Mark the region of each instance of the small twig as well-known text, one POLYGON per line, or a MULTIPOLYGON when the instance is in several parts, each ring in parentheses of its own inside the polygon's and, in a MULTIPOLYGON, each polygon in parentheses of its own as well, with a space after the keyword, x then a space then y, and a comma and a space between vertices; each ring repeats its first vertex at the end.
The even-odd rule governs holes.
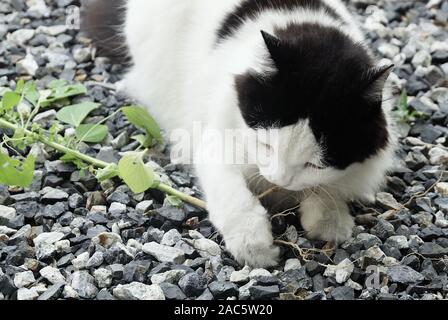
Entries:
POLYGON ((415 195, 414 196, 410 198, 410 200, 403 205, 405 208, 411 204, 414 200, 424 197, 428 194, 441 182, 442 182, 444 175, 444 173, 442 173, 440 177, 429 189, 422 193, 415 195))
POLYGON ((274 188, 269 189, 258 196, 258 199, 262 200, 263 199, 270 195, 270 194, 280 191, 281 189, 280 187, 276 186, 277 187, 272 187, 274 188))
POLYGON ((279 213, 272 215, 270 219, 272 220, 277 217, 286 217, 291 215, 295 215, 294 211, 297 209, 299 209, 301 205, 300 204, 296 206, 279 213))
MULTIPOLYGON (((334 251, 334 248, 330 249, 332 250, 326 249, 304 249, 302 248, 298 245, 294 243, 282 240, 274 240, 274 244, 281 245, 290 247, 298 252, 302 259, 306 262, 313 261, 309 259, 309 256, 313 254, 318 253, 324 254, 328 256, 329 255, 334 251)), ((320 263, 319 264, 326 267, 328 266, 320 263)))

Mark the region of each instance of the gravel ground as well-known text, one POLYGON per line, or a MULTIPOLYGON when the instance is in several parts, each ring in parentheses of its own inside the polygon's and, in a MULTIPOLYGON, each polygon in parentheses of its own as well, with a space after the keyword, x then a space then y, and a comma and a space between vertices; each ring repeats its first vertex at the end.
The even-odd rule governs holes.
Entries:
MULTIPOLYGON (((273 228, 279 239, 301 248, 300 253, 285 245, 281 266, 270 270, 241 268, 220 245, 221 239, 207 219, 206 212, 187 206, 181 209, 169 206, 160 192, 134 195, 125 186, 109 181, 99 185, 92 176, 82 176, 75 168, 57 161, 56 155, 38 145, 32 148, 39 162, 33 185, 28 190, 11 190, 0 186, 0 300, 95 299, 102 300, 125 299, 242 299, 323 300, 328 299, 431 300, 448 298, 448 139, 448 29, 448 1, 396 1, 350 0, 350 6, 359 12, 372 45, 380 55, 395 62, 394 81, 398 89, 408 89, 410 107, 424 114, 426 119, 400 125, 402 144, 396 170, 388 179, 387 187, 370 209, 353 203, 353 213, 357 215, 356 237, 334 250, 326 250, 325 243, 306 241, 294 216, 273 218, 273 228)), ((71 81, 115 82, 119 79, 120 66, 111 66, 104 58, 96 58, 88 40, 65 26, 66 6, 80 4, 72 0, 0 0, 0 86, 14 86, 18 76, 27 79, 35 78, 40 86, 61 78, 71 81)), ((103 145, 81 145, 82 152, 115 163, 121 153, 137 147, 129 138, 134 130, 121 116, 107 122, 111 134, 103 145)), ((178 189, 201 197, 195 177, 186 170, 169 164, 162 148, 151 152, 150 159, 162 174, 166 174, 178 189)), ((89 85, 88 99, 98 101, 105 107, 94 112, 88 121, 96 122, 126 103, 126 99, 101 86, 89 85)), ((56 112, 50 110, 40 115, 40 122, 48 126, 56 112)))

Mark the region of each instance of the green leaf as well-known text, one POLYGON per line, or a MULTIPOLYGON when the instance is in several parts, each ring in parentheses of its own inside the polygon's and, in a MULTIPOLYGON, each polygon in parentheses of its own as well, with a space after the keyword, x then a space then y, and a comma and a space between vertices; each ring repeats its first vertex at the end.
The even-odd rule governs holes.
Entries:
POLYGON ((61 88, 67 85, 67 81, 62 79, 58 79, 56 80, 52 80, 49 84, 48 82, 47 88, 50 89, 54 89, 61 88))
POLYGON ((92 124, 84 124, 77 127, 75 132, 76 136, 80 141, 90 143, 98 143, 103 141, 106 137, 108 133, 108 127, 104 125, 92 124))
POLYGON ((22 94, 24 86, 25 83, 23 79, 21 79, 17 82, 15 92, 19 94, 22 94))
POLYGON ((398 107, 398 109, 405 112, 409 112, 408 102, 408 98, 407 91, 405 90, 403 90, 400 96, 398 107))
POLYGON ((154 173, 151 169, 144 165, 143 158, 143 153, 132 152, 125 155, 120 161, 118 165, 119 170, 119 174, 122 179, 134 193, 138 194, 146 191, 152 187, 155 181, 155 177, 154 173))
POLYGON ((51 94, 45 99, 44 98, 42 102, 41 100, 41 105, 45 107, 57 101, 72 97, 74 96, 86 94, 87 92, 86 88, 81 84, 77 84, 71 85, 61 86, 62 83, 57 83, 52 86, 51 90, 51 94))
POLYGON ((22 164, 20 161, 12 159, 7 154, 0 153, 0 184, 10 186, 29 187, 31 184, 33 179, 35 164, 35 160, 33 156, 29 156, 22 164))
POLYGON ((130 106, 128 107, 124 107, 121 109, 127 118, 130 123, 137 127, 145 130, 149 136, 155 139, 160 142, 162 142, 161 130, 156 121, 148 114, 146 110, 140 107, 136 106, 130 106))
POLYGON ((115 177, 119 176, 119 169, 117 165, 115 164, 111 164, 106 167, 106 168, 97 170, 96 179, 100 182, 111 179, 115 177))
POLYGON ((82 103, 66 107, 65 107, 58 112, 56 116, 59 121, 69 124, 76 128, 78 127, 91 112, 96 109, 101 105, 96 103, 89 102, 82 103))
POLYGON ((32 81, 25 83, 23 87, 22 93, 26 99, 27 100, 32 104, 35 106, 36 106, 39 100, 40 96, 39 92, 36 87, 36 84, 32 81))
POLYGON ((145 148, 149 148, 152 144, 152 138, 147 136, 148 135, 140 134, 142 135, 137 135, 132 137, 132 139, 140 143, 141 146, 145 148))
POLYGON ((5 93, 3 97, 1 110, 5 110, 7 111, 12 109, 19 103, 21 99, 21 95, 15 92, 9 91, 5 93))
POLYGON ((166 199, 172 206, 177 207, 181 207, 183 203, 183 202, 179 197, 171 195, 167 195, 169 196, 166 196, 166 199))

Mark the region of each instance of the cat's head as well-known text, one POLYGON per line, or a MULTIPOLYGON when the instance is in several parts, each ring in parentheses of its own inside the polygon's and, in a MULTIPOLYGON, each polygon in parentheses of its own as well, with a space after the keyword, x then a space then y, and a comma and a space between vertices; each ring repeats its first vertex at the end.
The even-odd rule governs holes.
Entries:
POLYGON ((303 24, 275 30, 275 36, 262 31, 262 36, 266 45, 266 58, 270 67, 265 73, 258 73, 252 70, 236 77, 236 86, 241 114, 248 127, 257 132, 275 132, 279 137, 274 141, 258 141, 259 151, 272 155, 276 170, 259 165, 261 173, 271 182, 290 190, 299 190, 331 182, 337 179, 352 165, 362 163, 378 154, 389 145, 390 135, 386 118, 383 109, 383 88, 392 66, 378 67, 369 52, 363 45, 356 42, 339 30, 314 24, 303 24))

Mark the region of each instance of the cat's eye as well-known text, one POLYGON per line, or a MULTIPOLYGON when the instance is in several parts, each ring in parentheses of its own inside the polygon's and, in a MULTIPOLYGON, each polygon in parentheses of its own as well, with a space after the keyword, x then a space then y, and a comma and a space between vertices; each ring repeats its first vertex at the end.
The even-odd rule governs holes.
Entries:
POLYGON ((319 170, 324 170, 327 168, 321 165, 317 165, 313 163, 309 162, 307 163, 306 163, 305 167, 310 169, 319 170))

